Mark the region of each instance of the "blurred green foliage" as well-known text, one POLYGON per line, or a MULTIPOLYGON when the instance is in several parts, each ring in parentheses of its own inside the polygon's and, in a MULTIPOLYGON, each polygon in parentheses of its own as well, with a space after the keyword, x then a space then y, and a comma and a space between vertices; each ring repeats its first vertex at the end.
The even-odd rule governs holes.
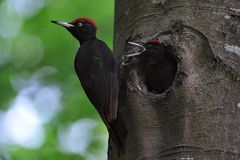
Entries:
MULTIPOLYGON (((112 48, 113 26, 113 11, 114 1, 110 0, 99 1, 95 0, 80 0, 76 1, 68 0, 0 0, 0 105, 0 137, 0 160, 46 160, 50 159, 65 160, 82 160, 105 159, 107 147, 107 132, 101 120, 87 98, 81 87, 73 67, 73 61, 77 50, 79 46, 78 42, 63 28, 49 22, 53 20, 71 21, 73 19, 81 17, 91 17, 98 25, 98 37, 106 42, 112 48), (15 112, 10 112, 11 109, 17 106, 23 106, 28 103, 22 103, 24 98, 31 102, 34 109, 42 112, 36 115, 41 116, 48 112, 48 108, 44 110, 43 105, 48 102, 49 105, 57 103, 53 114, 50 119, 40 123, 44 130, 43 141, 34 147, 27 147, 11 139, 12 134, 8 135, 3 135, 11 132, 15 132, 17 136, 18 132, 25 133, 18 130, 31 130, 31 128, 22 128, 12 127, 16 130, 5 131, 7 123, 7 128, 11 128, 12 122, 7 117, 12 117, 18 124, 18 117, 21 111, 15 112), (69 126, 82 120, 84 120, 95 125, 88 131, 91 132, 91 137, 82 152, 64 150, 64 144, 60 145, 61 131, 67 130, 69 126), (58 93, 60 98, 59 101, 52 93, 58 93)), ((29 123, 33 124, 25 111, 22 116, 29 123)), ((85 131, 86 128, 79 126, 77 131, 85 131)), ((83 136, 75 140, 84 140, 83 136)), ((32 143, 27 141, 25 143, 32 143)))

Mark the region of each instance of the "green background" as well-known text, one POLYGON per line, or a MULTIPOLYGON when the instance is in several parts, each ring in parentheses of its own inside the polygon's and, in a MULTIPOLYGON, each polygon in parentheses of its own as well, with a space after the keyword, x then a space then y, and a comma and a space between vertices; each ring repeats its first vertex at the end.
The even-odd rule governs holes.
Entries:
POLYGON ((50 159, 63 160, 97 160, 106 159, 107 151, 107 132, 101 120, 87 98, 82 88, 74 71, 73 64, 74 57, 79 45, 77 41, 62 27, 50 23, 51 20, 57 20, 70 21, 76 18, 83 17, 91 17, 98 25, 98 38, 104 40, 112 49, 113 25, 113 11, 114 1, 110 0, 13 0, 0 0, 0 160, 46 160, 50 159))

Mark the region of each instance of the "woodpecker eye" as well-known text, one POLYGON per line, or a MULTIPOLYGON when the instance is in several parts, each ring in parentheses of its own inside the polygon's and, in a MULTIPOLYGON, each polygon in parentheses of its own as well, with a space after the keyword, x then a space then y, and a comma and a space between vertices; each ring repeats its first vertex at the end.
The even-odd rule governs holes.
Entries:
POLYGON ((81 27, 84 25, 82 23, 78 23, 78 26, 81 27))

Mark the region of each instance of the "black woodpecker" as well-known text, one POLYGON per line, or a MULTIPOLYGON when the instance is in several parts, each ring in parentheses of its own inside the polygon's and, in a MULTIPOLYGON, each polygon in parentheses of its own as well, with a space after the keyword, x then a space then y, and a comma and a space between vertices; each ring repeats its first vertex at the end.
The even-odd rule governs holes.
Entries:
POLYGON ((80 48, 79 48, 75 57, 74 65, 76 73, 85 92, 90 101, 100 115, 107 128, 110 135, 110 139, 114 142, 118 150, 123 150, 125 144, 125 140, 126 132, 123 124, 121 120, 117 117, 118 109, 118 76, 116 63, 114 58, 112 52, 106 44, 106 43, 96 37, 97 28, 96 24, 92 19, 88 18, 78 18, 68 23, 59 21, 51 21, 54 23, 64 27, 77 39, 80 44, 80 48))

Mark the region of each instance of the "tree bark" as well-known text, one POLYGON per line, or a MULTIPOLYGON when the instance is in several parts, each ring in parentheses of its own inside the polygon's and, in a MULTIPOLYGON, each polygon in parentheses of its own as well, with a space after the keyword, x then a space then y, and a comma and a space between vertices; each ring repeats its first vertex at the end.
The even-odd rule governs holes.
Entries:
POLYGON ((114 53, 118 55, 119 63, 123 55, 133 53, 134 49, 126 43, 129 41, 143 43, 150 39, 156 38, 170 46, 174 49, 173 53, 176 58, 178 68, 175 79, 171 87, 161 94, 152 93, 148 90, 144 80, 145 73, 141 69, 141 64, 138 60, 138 57, 133 58, 130 65, 124 66, 120 66, 120 73, 121 85, 119 98, 120 104, 119 103, 120 114, 124 120, 128 133, 126 141, 126 146, 125 153, 119 157, 116 150, 112 144, 109 145, 109 160, 141 160, 150 159, 163 160, 167 159, 188 160, 235 160, 240 159, 240 4, 239 0, 124 0, 115 0, 115 24, 114 53))

